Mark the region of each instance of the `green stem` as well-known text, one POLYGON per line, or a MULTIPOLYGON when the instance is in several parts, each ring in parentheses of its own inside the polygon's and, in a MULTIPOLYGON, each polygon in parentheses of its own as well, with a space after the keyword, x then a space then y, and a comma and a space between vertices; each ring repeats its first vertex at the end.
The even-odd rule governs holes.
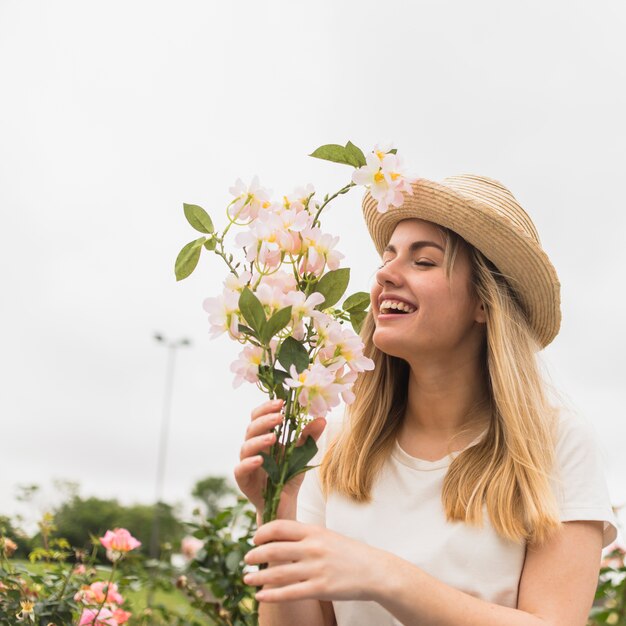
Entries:
MULTIPOLYGON (((70 567, 69 570, 68 574, 65 578, 63 585, 58 595, 58 599, 62 600, 63 596, 64 593, 71 578, 73 574, 73 567, 70 567)), ((52 595, 49 600, 50 602, 53 598, 54 600, 54 595, 52 595)))
POLYGON ((112 582, 116 567, 117 563, 116 559, 113 563, 110 575, 106 585, 103 589, 104 596, 91 623, 93 625, 97 624, 97 619, 106 601, 109 594, 109 589, 112 582))
POLYGON ((319 208, 317 212, 313 221, 312 226, 314 227, 318 221, 319 216, 324 208, 326 207, 328 203, 340 195, 347 193, 352 187, 356 186, 355 182, 351 182, 342 188, 331 196, 326 198, 319 208))

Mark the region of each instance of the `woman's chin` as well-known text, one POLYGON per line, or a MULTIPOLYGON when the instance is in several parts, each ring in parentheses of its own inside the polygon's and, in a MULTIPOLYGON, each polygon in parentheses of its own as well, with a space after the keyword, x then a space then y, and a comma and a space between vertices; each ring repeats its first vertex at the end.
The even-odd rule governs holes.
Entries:
POLYGON ((407 360, 407 345, 406 338, 404 341, 396 335, 392 337, 387 335, 384 329, 377 329, 374 333, 372 339, 375 346, 382 352, 390 356, 401 358, 407 360))

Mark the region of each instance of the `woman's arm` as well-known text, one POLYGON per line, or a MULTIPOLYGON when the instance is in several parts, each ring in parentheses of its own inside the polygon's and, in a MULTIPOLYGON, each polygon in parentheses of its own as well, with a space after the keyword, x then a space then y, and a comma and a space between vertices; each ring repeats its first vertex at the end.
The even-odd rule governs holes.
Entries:
POLYGON ((246 555, 246 562, 256 563, 275 560, 287 563, 246 576, 248 584, 274 586, 262 590, 257 596, 264 602, 282 602, 308 598, 327 600, 369 600, 377 602, 406 626, 517 626, 584 626, 593 600, 599 570, 602 540, 602 522, 569 522, 546 544, 528 550, 521 579, 517 609, 500 606, 474 597, 443 583, 401 558, 322 528, 284 520, 267 524, 257 531, 255 541, 258 546, 246 555))
POLYGON ((592 603, 598 579, 602 544, 602 522, 567 522, 553 539, 541 547, 528 549, 520 583, 517 610, 486 602, 452 588, 426 574, 405 561, 400 560, 388 571, 391 579, 378 596, 379 603, 407 626, 444 626, 461 624, 469 626, 585 626, 592 603))

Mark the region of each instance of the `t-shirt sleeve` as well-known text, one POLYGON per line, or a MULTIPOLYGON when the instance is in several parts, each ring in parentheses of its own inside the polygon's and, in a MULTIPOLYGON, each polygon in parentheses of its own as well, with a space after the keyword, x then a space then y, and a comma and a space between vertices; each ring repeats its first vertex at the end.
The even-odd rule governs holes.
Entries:
POLYGON ((617 535, 617 522, 612 508, 604 473, 603 461, 594 431, 581 418, 571 415, 562 415, 559 426, 559 435, 556 448, 556 470, 553 480, 553 484, 559 505, 561 522, 591 520, 604 522, 603 548, 614 541, 617 535))
MULTIPOLYGON (((306 472, 298 497, 296 517, 298 521, 305 523, 326 526, 326 501, 322 489, 319 474, 319 467, 306 472)), ((341 427, 341 422, 329 420, 327 425, 318 442, 318 452, 309 464, 314 465, 319 465, 328 445, 330 439, 338 433, 341 427)))

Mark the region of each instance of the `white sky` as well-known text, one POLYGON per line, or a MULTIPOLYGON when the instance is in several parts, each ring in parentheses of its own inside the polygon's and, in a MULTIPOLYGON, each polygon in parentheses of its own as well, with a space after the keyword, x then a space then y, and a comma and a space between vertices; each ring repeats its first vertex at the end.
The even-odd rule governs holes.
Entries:
MULTIPOLYGON (((438 179, 457 173, 480 173, 503 181, 532 216, 561 278, 564 322, 560 336, 544 354, 554 379, 567 399, 593 423, 605 454, 607 477, 614 504, 626 504, 624 321, 625 216, 623 194, 626 159, 626 5, 620 0, 503 3, 496 0, 408 2, 348 1, 280 2, 0 0, 0 259, 2 271, 0 514, 15 512, 15 484, 33 482, 49 486, 53 477, 78 480, 84 494, 147 502, 152 501, 166 353, 152 338, 153 331, 192 338, 194 345, 178 354, 165 492, 169 502, 185 500, 194 481, 209 474, 231 474, 251 408, 264 398, 251 384, 233 391, 228 366, 239 347, 225 338, 209 342, 202 300, 220 291, 224 270, 218 259, 207 256, 191 279, 176 284, 172 266, 180 246, 197 236, 183 219, 182 202, 204 205, 221 228, 230 186, 238 176, 247 181, 255 174, 278 195, 311 181, 322 196, 348 182, 350 169, 306 157, 319 144, 352 141, 367 151, 377 142, 394 142, 415 175, 438 179)), ((351 291, 368 289, 377 258, 360 218, 360 191, 341 198, 326 215, 324 229, 342 237, 339 246, 352 270, 351 291)))

